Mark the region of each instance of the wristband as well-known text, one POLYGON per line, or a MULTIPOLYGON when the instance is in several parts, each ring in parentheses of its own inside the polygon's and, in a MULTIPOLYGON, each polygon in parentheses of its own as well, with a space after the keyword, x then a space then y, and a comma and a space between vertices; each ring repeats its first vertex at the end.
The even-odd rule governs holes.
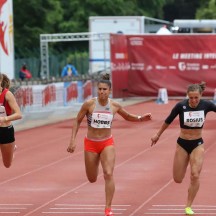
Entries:
POLYGON ((139 116, 137 117, 140 122, 142 117, 142 116, 139 116))

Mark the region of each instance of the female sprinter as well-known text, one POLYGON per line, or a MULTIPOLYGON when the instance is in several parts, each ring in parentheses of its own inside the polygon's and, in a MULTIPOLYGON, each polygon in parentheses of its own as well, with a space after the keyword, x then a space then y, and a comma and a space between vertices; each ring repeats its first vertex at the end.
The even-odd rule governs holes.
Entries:
POLYGON ((10 167, 12 163, 14 151, 16 147, 15 144, 14 129, 12 124, 10 122, 22 118, 21 112, 13 94, 9 91, 10 83, 10 81, 8 77, 4 74, 0 74, 0 125, 0 145, 2 156, 3 163, 6 168, 10 167))
POLYGON ((203 82, 200 84, 193 84, 188 86, 187 93, 188 98, 176 104, 167 118, 159 130, 151 139, 153 146, 158 140, 161 135, 167 128, 175 118, 179 114, 180 134, 177 140, 177 144, 176 149, 173 166, 173 178, 176 183, 181 183, 185 175, 188 164, 190 164, 190 182, 185 210, 185 214, 189 215, 193 215, 194 213, 191 207, 199 188, 200 183, 199 178, 201 171, 203 163, 204 155, 204 148, 202 136, 202 130, 206 116, 208 112, 212 111, 216 112, 216 106, 212 102, 205 100, 201 99, 202 94, 205 89, 205 83, 203 82))
POLYGON ((96 182, 97 179, 99 163, 101 163, 103 171, 105 183, 105 195, 106 199, 105 210, 105 216, 112 216, 114 215, 111 210, 112 199, 113 199, 115 189, 115 185, 113 177, 113 173, 115 160, 115 152, 114 143, 111 131, 112 121, 115 114, 117 113, 122 116, 125 120, 129 121, 138 122, 146 121, 151 119, 151 114, 147 113, 142 116, 139 116, 128 113, 120 104, 110 99, 109 96, 111 92, 111 83, 109 79, 109 74, 105 74, 102 78, 98 83, 98 97, 90 99, 83 104, 74 122, 70 143, 67 149, 68 152, 73 153, 76 147, 75 140, 79 127, 82 121, 85 116, 87 117, 88 131, 84 141, 85 151, 85 158, 86 174, 88 179, 90 183, 96 182))

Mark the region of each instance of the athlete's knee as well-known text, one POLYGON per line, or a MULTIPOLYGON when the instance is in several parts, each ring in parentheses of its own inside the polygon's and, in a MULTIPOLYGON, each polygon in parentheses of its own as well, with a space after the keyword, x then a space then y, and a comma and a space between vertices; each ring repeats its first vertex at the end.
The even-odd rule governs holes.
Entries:
POLYGON ((97 177, 91 177, 93 176, 89 177, 91 176, 87 176, 89 182, 91 183, 95 183, 97 181, 97 177))
POLYGON ((191 178, 191 182, 195 182, 199 181, 199 173, 195 172, 193 173, 191 173, 190 180, 191 178))
POLYGON ((109 180, 113 178, 113 173, 111 172, 104 172, 104 178, 105 180, 109 180))
POLYGON ((174 178, 174 182, 176 183, 180 183, 178 184, 182 183, 183 180, 181 179, 174 178))
POLYGON ((10 168, 12 164, 12 162, 3 162, 3 163, 6 168, 10 168))
POLYGON ((183 178, 185 177, 181 177, 173 176, 173 179, 175 183, 179 183, 179 184, 183 182, 183 178))

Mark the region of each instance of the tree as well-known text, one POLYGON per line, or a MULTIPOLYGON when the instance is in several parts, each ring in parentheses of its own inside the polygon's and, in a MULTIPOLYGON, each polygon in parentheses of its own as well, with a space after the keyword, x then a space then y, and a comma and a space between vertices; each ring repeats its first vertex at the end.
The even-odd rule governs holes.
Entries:
POLYGON ((199 19, 216 19, 216 0, 202 0, 201 2, 201 6, 196 12, 196 18, 199 19))
POLYGON ((63 11, 59 1, 47 0, 33 0, 29 1, 21 0, 16 0, 13 2, 14 18, 14 29, 15 51, 24 56, 26 55, 25 53, 29 50, 33 51, 34 49, 39 48, 39 35, 42 33, 48 33, 53 32, 58 29, 58 24, 62 19, 63 15, 63 11))

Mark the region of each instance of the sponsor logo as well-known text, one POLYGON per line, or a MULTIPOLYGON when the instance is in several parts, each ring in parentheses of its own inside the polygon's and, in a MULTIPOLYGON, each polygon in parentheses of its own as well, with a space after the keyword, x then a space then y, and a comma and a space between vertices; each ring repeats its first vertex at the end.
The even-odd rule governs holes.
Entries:
POLYGON ((144 63, 131 63, 131 69, 134 70, 139 70, 143 71, 144 69, 144 63))
POLYGON ((200 70, 200 64, 198 63, 191 63, 179 62, 178 65, 179 70, 181 71, 185 71, 185 70, 189 71, 192 70, 196 71, 200 70))
POLYGON ((209 65, 202 65, 202 69, 206 70, 209 69, 209 65))
POLYGON ((115 58, 118 59, 127 59, 127 57, 126 53, 115 53, 115 58))
POLYGON ((159 70, 164 70, 168 68, 165 66, 160 65, 156 65, 156 69, 159 70))
POLYGON ((146 68, 146 71, 150 71, 154 68, 153 67, 152 65, 148 65, 146 68))
POLYGON ((176 70, 176 66, 169 66, 169 69, 174 70, 176 70))
POLYGON ((144 38, 138 37, 132 37, 128 40, 130 40, 130 45, 133 46, 142 46, 143 44, 143 42, 144 38))
POLYGON ((121 71, 130 70, 130 64, 128 63, 116 63, 118 64, 112 63, 111 66, 112 71, 121 71))
POLYGON ((178 65, 179 70, 181 71, 185 71, 186 70, 186 66, 185 62, 179 62, 178 65))

